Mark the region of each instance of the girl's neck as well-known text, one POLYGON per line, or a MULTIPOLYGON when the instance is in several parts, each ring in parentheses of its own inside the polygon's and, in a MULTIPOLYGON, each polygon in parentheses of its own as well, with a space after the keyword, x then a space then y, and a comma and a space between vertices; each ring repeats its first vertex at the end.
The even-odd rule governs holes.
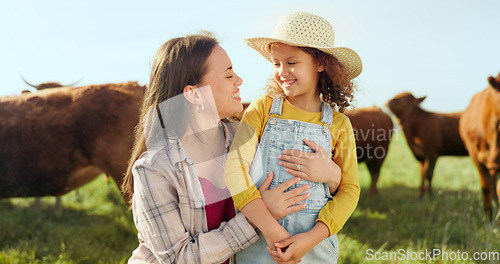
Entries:
POLYGON ((318 94, 318 96, 312 96, 314 95, 309 96, 305 95, 299 95, 301 96, 293 97, 287 97, 288 100, 291 104, 300 109, 309 112, 321 112, 321 101, 318 94))

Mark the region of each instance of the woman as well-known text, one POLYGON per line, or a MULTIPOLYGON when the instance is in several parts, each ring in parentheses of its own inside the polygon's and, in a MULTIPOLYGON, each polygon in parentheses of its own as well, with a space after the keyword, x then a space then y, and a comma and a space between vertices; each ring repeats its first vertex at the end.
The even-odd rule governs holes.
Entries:
MULTIPOLYGON (((208 35, 192 35, 169 40, 159 48, 153 62, 150 80, 141 111, 141 120, 136 129, 136 140, 123 186, 124 194, 132 198, 132 208, 140 245, 133 253, 128 263, 226 263, 235 253, 257 241, 259 237, 253 227, 241 213, 235 213, 234 206, 223 180, 224 163, 231 139, 231 126, 223 124, 220 119, 243 111, 238 87, 243 82, 233 71, 230 59, 214 38, 208 35)), ((291 206, 307 198, 300 195, 308 186, 284 192, 300 179, 292 179, 272 190, 266 191, 272 177, 268 177, 261 188, 263 199, 270 211, 277 219, 304 208, 304 204, 291 206)), ((324 173, 332 172, 325 169, 324 173)))

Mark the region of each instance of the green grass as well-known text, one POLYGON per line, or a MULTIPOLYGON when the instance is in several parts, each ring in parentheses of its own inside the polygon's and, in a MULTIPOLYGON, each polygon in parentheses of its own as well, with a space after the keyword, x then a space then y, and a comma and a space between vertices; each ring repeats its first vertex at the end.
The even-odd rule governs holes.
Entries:
MULTIPOLYGON (((364 164, 360 165, 360 182, 362 189, 360 201, 358 208, 339 234, 340 254, 339 263, 474 263, 473 261, 444 261, 438 258, 433 261, 401 261, 397 260, 385 261, 367 260, 367 250, 372 250, 372 256, 377 250, 381 254, 397 253, 399 249, 416 253, 434 249, 442 249, 448 252, 467 252, 471 258, 474 252, 500 252, 500 228, 487 220, 482 208, 483 201, 476 170, 469 158, 442 157, 438 160, 433 181, 434 195, 418 199, 418 192, 420 181, 418 165, 401 134, 395 134, 378 183, 379 195, 373 199, 368 198, 370 176, 364 164)), ((54 206, 55 198, 49 197, 43 199, 42 209, 33 208, 34 198, 5 199, 0 201, 0 264, 7 263, 125 263, 138 243, 131 213, 126 207, 115 184, 111 181, 106 183, 101 176, 89 184, 63 197, 63 212, 60 217, 55 214, 54 206)), ((476 261, 475 263, 499 263, 500 261, 476 261)))

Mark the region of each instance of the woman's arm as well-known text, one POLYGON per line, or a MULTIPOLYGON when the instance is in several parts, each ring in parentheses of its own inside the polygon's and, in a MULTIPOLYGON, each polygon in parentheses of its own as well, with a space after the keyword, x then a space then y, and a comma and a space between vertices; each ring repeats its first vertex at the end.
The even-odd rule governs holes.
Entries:
POLYGON ((310 193, 301 194, 307 190, 310 189, 310 185, 303 185, 292 190, 286 191, 289 188, 300 181, 300 178, 296 177, 288 180, 272 189, 269 188, 273 178, 273 172, 270 173, 259 188, 259 191, 266 206, 276 220, 280 219, 285 216, 303 209, 307 204, 302 202, 310 197, 310 193))
MULTIPOLYGON (((191 234, 187 229, 199 224, 196 213, 201 208, 191 209, 190 204, 192 197, 178 196, 178 191, 169 179, 175 179, 174 175, 164 175, 175 173, 143 165, 134 168, 134 182, 133 213, 136 226, 141 238, 160 263, 221 263, 242 249, 247 247, 259 239, 255 231, 240 212, 230 221, 222 223, 218 229, 203 233, 191 234), (191 222, 185 222, 185 219, 191 219, 191 222)), ((196 228, 201 229, 201 225, 196 228)))

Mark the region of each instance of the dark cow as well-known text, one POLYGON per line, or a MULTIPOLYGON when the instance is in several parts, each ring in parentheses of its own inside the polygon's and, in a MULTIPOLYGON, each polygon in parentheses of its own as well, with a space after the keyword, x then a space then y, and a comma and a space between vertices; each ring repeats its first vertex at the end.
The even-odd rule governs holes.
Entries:
POLYGON ((144 96, 145 86, 141 86, 134 82, 127 83, 94 85, 72 88, 55 88, 16 96, 0 97, 0 135, 2 139, 0 149, 0 198, 11 197, 33 197, 62 195, 87 183, 103 172, 112 177, 120 187, 133 143, 133 130, 138 121, 139 108, 144 96))
POLYGON ((468 155, 467 151, 460 137, 459 130, 459 120, 462 113, 439 113, 429 112, 421 108, 420 103, 427 97, 416 98, 410 93, 406 92, 397 95, 387 103, 388 108, 395 114, 406 138, 408 144, 410 148, 420 165, 421 185, 419 195, 422 196, 425 192, 425 181, 428 180, 428 191, 430 195, 432 190, 431 185, 434 167, 439 156, 464 156, 468 155))
POLYGON ((377 107, 372 107, 370 108, 359 108, 346 111, 345 114, 350 120, 353 128, 356 141, 356 146, 358 163, 365 162, 370 173, 371 177, 371 186, 369 195, 372 197, 378 193, 376 186, 379 177, 382 164, 387 154, 392 134, 393 128, 394 127, 390 116, 377 107))
MULTIPOLYGON (((500 198, 500 180, 496 185, 496 193, 495 190, 495 184, 498 173, 500 169, 500 73, 496 78, 488 77, 489 87, 473 96, 469 105, 460 119, 460 134, 480 175, 480 181, 484 196, 484 208, 490 219, 494 216, 491 201, 493 199, 500 198)), ((500 224, 500 218, 497 223, 500 224)))

